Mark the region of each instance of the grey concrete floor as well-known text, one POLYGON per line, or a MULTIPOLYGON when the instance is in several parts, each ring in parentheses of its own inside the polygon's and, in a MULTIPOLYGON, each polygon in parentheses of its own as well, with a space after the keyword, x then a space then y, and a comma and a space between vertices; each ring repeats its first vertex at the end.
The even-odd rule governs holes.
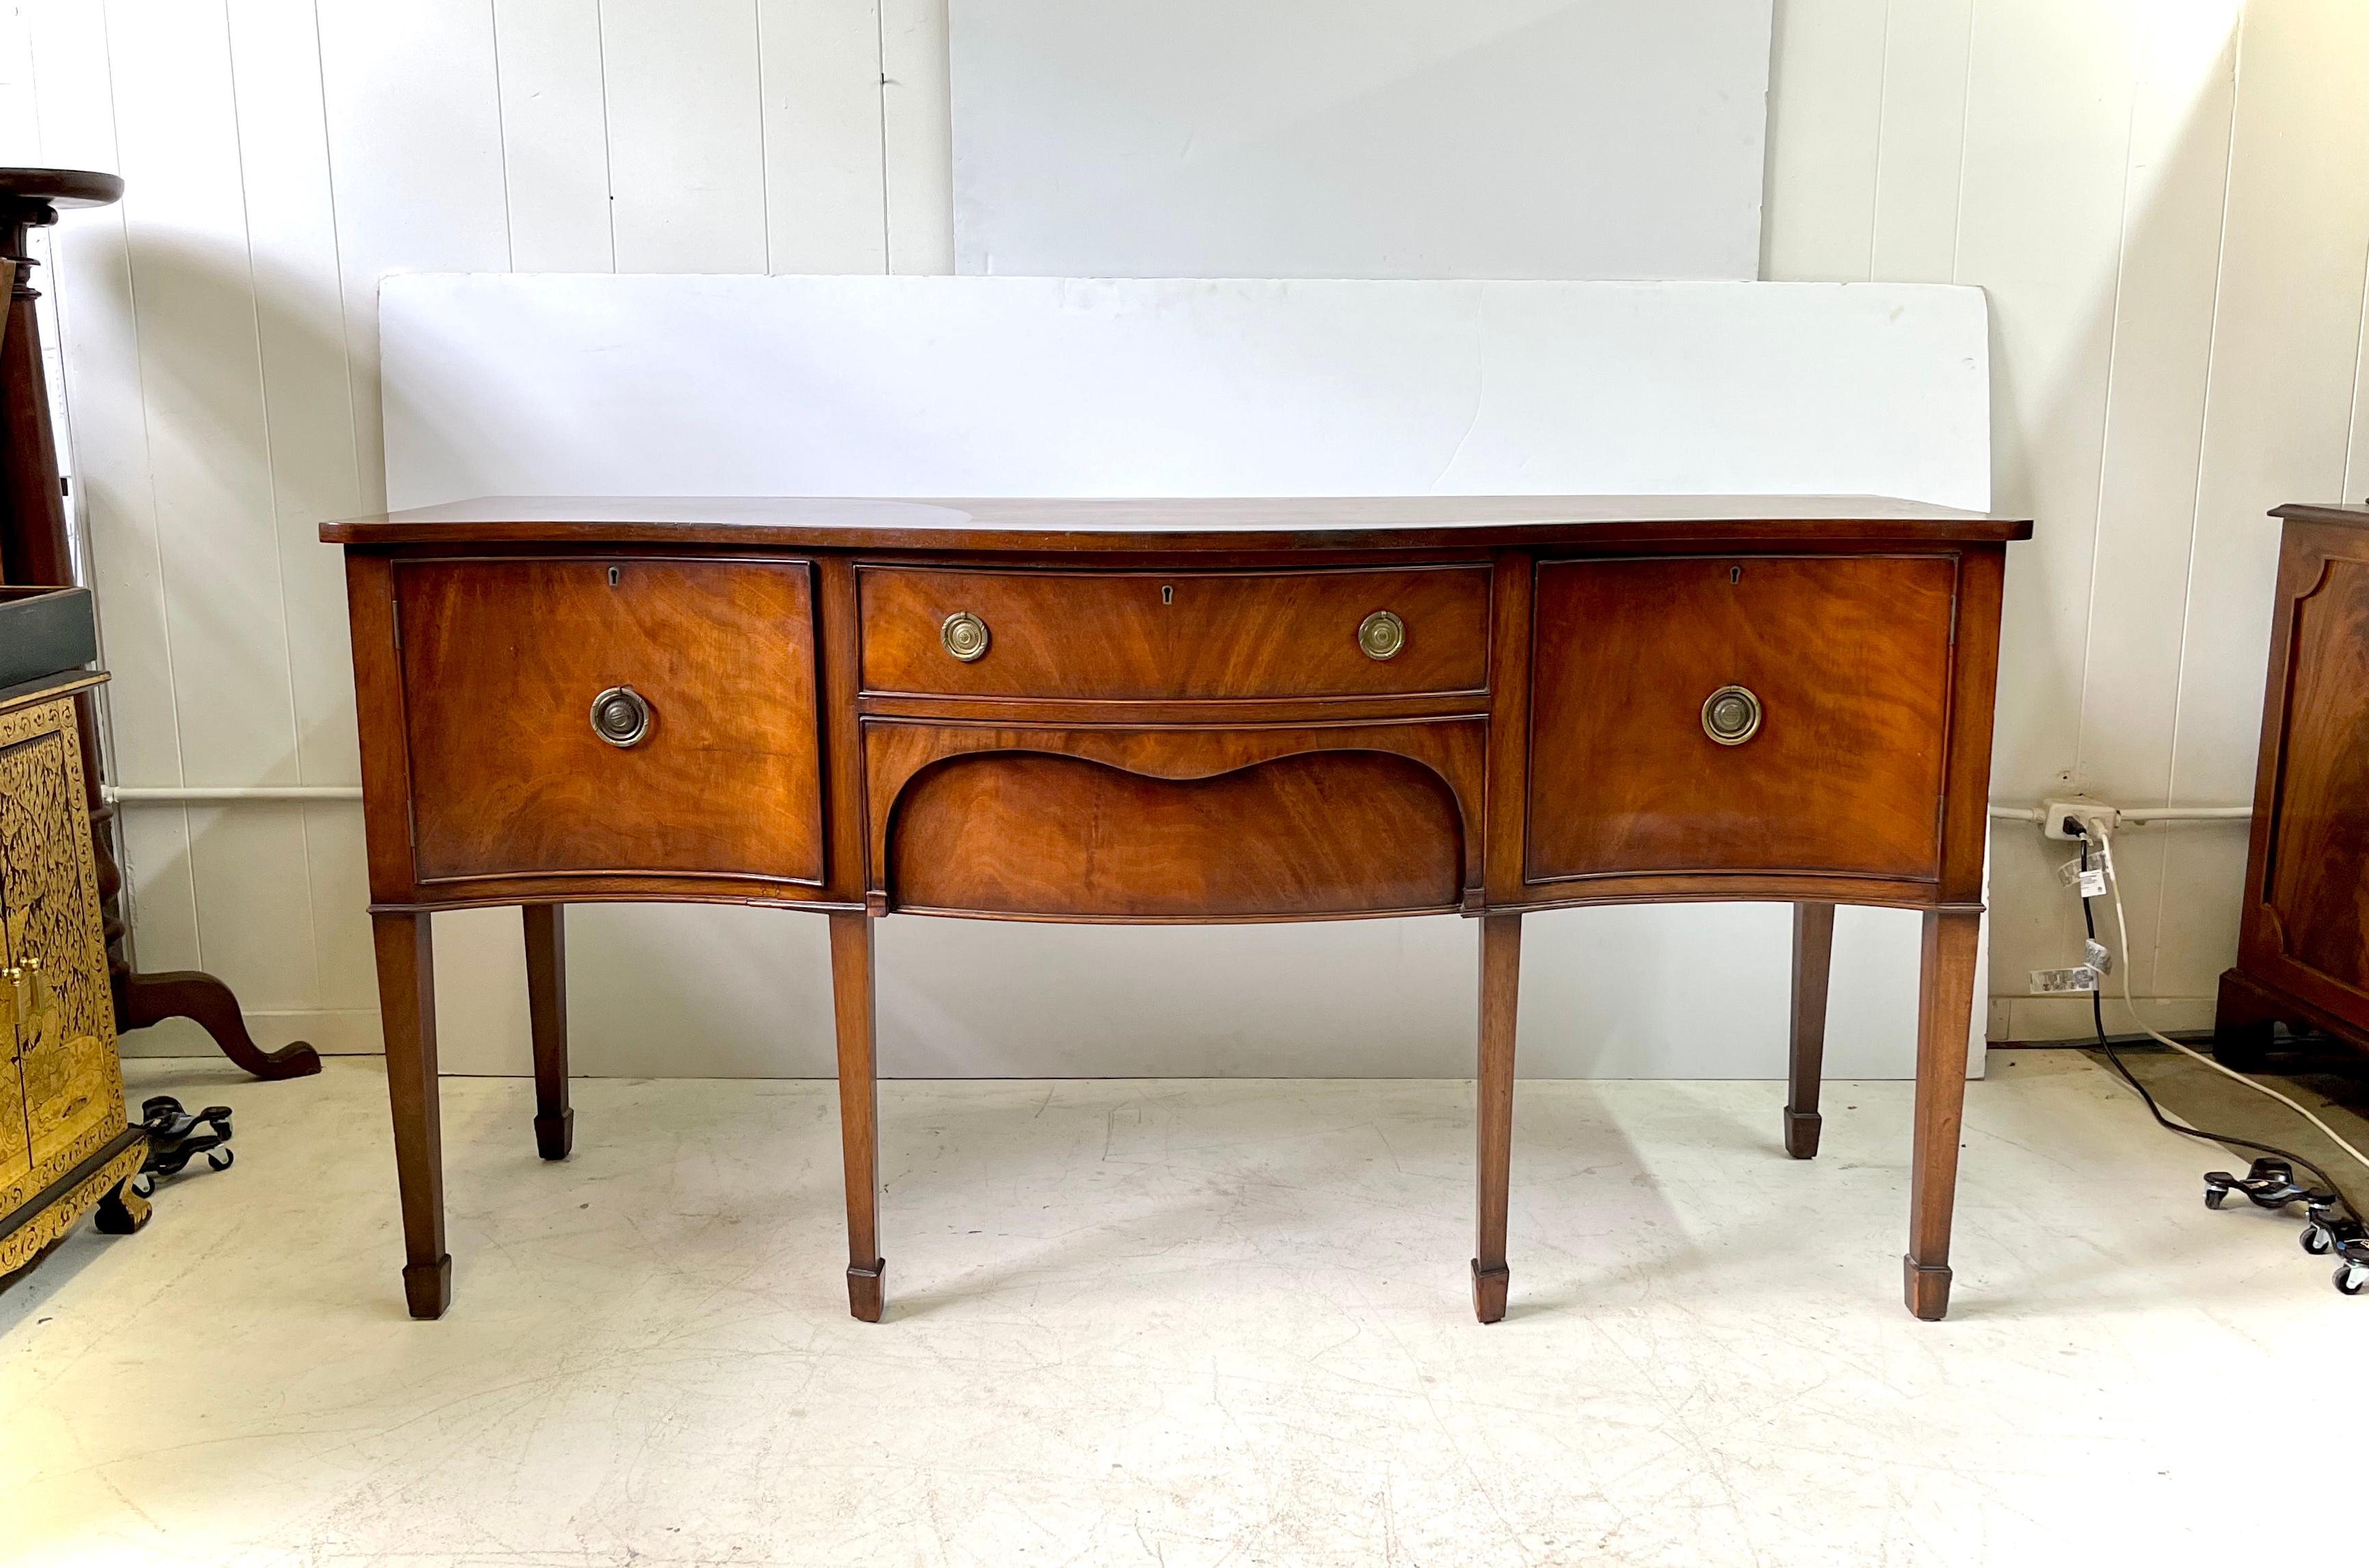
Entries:
MULTIPOLYGON (((2165 1108, 2200 1128, 2221 1131, 2296 1152, 2322 1166, 2357 1213, 2369 1217, 2369 1172, 2344 1155, 2325 1135, 2285 1107, 2181 1055, 2151 1043, 2142 1047, 2117 1046, 2124 1061, 2165 1108)), ((2369 1151, 2369 1058, 2345 1046, 2323 1039, 2285 1040, 2259 1078, 2318 1114, 2356 1147, 2369 1151)), ((2230 1148, 2230 1162, 2217 1166, 2241 1174, 2256 1151, 2230 1148)), ((2087 1052, 2101 1067, 2108 1066, 2103 1051, 2087 1052)))
POLYGON ((1776 1083, 1523 1082, 1517 1094, 1509 1318, 1484 1329, 1469 1316, 1471 1086, 1455 1082, 890 1082, 880 1095, 890 1310, 876 1326, 846 1316, 834 1091, 827 1083, 596 1080, 578 1083, 577 1152, 562 1165, 534 1159, 525 1082, 448 1079, 444 1126, 457 1299, 440 1323, 405 1318, 383 1078, 372 1059, 334 1059, 320 1079, 255 1085, 213 1060, 130 1063, 132 1091, 236 1106, 239 1163, 168 1185, 139 1236, 76 1235, 0 1298, 0 1558, 13 1563, 466 1564, 916 1563, 1860 1565, 2298 1562, 2344 1559, 2343 1516, 2248 1458, 2358 1452, 2359 1403, 2335 1378, 2369 1322, 2294 1244, 2294 1223, 2202 1207, 2196 1174, 2216 1156, 2157 1131, 2127 1092, 2077 1051, 1999 1052, 1968 1097, 1951 1319, 1920 1324, 1899 1306, 1910 1085, 1830 1083, 1822 1157, 1783 1158, 1776 1083))

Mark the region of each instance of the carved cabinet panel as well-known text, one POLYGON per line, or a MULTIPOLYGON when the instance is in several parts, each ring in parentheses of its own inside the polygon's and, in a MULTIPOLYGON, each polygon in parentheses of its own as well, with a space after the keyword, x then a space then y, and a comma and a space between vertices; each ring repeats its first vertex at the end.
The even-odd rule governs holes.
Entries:
POLYGON ((2291 506, 2273 513, 2285 521, 2272 624, 2249 863, 2241 914, 2237 965, 2220 979, 2215 1048, 2229 1065, 2258 1069, 2274 1023, 2314 1026, 2369 1051, 2369 507, 2291 506))
POLYGON ((84 815, 84 791, 70 702, 59 701, 0 716, 0 919, 5 919, 8 1012, 13 1014, 14 1061, 0 1093, 0 1116, 11 1091, 21 1108, 29 1185, 19 1200, 61 1177, 123 1129, 124 1109, 93 854, 84 815))
POLYGON ((2288 960, 2340 987, 2369 996, 2369 751, 2359 739, 2369 733, 2369 560, 2329 558, 2294 606, 2285 729, 2275 764, 2272 845, 2263 894, 2288 960))

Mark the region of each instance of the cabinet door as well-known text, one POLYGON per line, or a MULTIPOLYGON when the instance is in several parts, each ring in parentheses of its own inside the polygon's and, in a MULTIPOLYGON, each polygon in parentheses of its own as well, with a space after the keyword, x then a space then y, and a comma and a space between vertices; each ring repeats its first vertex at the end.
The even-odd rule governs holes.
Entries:
POLYGON ((36 1191, 99 1149, 124 1125, 122 1094, 93 853, 85 815, 83 779, 70 703, 62 700, 0 718, 0 903, 9 962, 31 972, 23 985, 17 1032, 32 1182, 36 1191))
POLYGON ((1938 877, 1952 661, 1956 561, 1933 556, 1663 557, 1551 563, 1539 568, 1528 859, 1532 881, 1641 874, 1814 874, 1931 881, 1938 877))
MULTIPOLYGON (((23 1038, 17 1028, 16 989, 0 977, 0 1218, 11 1213, 33 1196, 29 1127, 21 1084, 20 1054, 23 1038)), ((14 955, 0 949, 0 967, 14 965, 14 955)))

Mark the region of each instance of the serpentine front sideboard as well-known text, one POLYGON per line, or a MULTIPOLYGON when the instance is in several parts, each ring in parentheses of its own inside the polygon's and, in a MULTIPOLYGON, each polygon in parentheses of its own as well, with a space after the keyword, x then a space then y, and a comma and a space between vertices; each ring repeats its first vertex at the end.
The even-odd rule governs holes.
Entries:
POLYGON ((327 525, 346 554, 375 939, 412 1315, 439 1317, 452 1296, 443 1224, 430 914, 441 908, 522 905, 541 1154, 569 1151, 562 906, 589 900, 714 900, 814 910, 830 922, 853 1315, 877 1321, 885 1275, 877 1213, 873 921, 893 912, 1058 921, 1275 921, 1460 911, 1479 923, 1478 1224, 1471 1288, 1482 1322, 1503 1316, 1519 937, 1525 911, 1597 903, 1757 898, 1794 903, 1794 999, 1785 1148, 1814 1155, 1833 909, 1847 902, 1924 911, 1906 1302, 1921 1319, 1943 1316, 1979 915, 2004 547, 2030 523, 1882 499, 1425 498, 1306 500, 483 499, 327 525))

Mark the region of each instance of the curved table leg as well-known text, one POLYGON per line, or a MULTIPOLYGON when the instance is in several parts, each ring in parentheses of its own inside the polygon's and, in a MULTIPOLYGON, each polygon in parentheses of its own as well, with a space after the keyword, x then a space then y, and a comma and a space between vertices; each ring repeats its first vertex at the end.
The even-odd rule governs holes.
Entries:
POLYGON ((1478 1178, 1477 1246, 1471 1267, 1473 1309, 1481 1323, 1500 1322, 1506 1310, 1509 1274, 1505 1254, 1509 1201, 1509 1174, 1521 917, 1518 913, 1481 917, 1481 972, 1476 1131, 1478 1178))
POLYGON ((280 1080, 317 1074, 321 1069, 319 1055, 308 1043, 298 1041, 268 1052, 256 1045, 246 1028, 234 992, 213 975, 197 971, 177 971, 148 974, 127 971, 118 975, 118 1015, 121 1030, 147 1027, 169 1018, 187 1017, 200 1024, 232 1062, 259 1080, 280 1080))

